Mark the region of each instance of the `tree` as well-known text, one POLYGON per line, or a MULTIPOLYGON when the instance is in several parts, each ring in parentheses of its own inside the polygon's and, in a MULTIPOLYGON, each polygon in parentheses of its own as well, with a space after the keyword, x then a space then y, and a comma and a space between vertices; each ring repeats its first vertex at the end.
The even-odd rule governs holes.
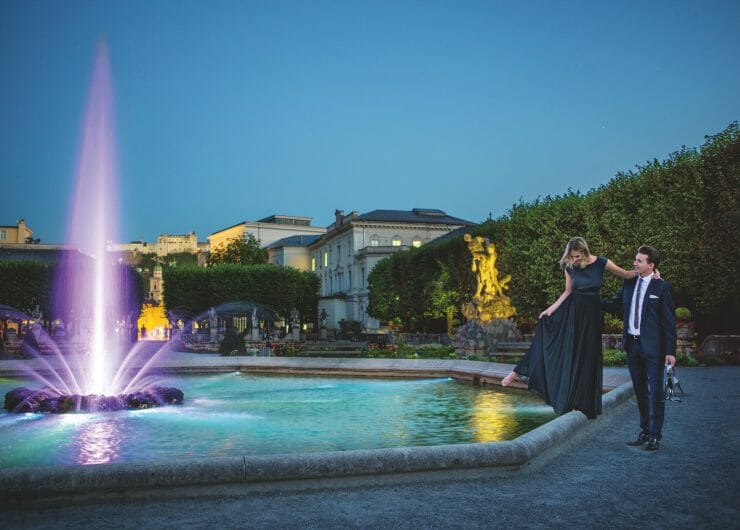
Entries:
POLYGON ((253 234, 247 233, 245 238, 236 238, 230 239, 226 246, 217 248, 211 251, 208 258, 208 265, 225 264, 255 265, 267 263, 267 252, 260 245, 260 240, 256 238, 253 234))

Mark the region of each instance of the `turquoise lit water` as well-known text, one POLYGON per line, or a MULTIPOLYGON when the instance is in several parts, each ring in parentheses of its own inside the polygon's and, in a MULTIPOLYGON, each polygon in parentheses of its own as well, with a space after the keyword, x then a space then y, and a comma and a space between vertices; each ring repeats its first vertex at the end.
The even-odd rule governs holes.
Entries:
MULTIPOLYGON (((203 457, 274 454, 450 444, 510 440, 554 418, 552 409, 527 392, 491 386, 476 386, 446 378, 409 380, 326 377, 262 376, 232 373, 212 375, 168 377, 159 382, 164 386, 177 386, 185 392, 185 404, 146 410, 109 413, 53 415, 0 413, 0 467, 136 462, 203 457)), ((0 395, 15 387, 25 385, 21 380, 0 379, 0 395)))

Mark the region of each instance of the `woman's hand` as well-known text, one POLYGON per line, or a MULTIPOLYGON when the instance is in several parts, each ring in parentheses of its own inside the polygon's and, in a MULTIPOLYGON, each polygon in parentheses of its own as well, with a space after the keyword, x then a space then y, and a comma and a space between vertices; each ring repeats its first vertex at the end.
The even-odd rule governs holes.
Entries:
POLYGON ((654 279, 660 279, 661 277, 660 273, 658 269, 655 269, 653 274, 652 277, 654 279))
POLYGON ((551 316, 553 312, 551 308, 549 308, 540 313, 539 318, 540 319, 544 317, 548 317, 551 316))

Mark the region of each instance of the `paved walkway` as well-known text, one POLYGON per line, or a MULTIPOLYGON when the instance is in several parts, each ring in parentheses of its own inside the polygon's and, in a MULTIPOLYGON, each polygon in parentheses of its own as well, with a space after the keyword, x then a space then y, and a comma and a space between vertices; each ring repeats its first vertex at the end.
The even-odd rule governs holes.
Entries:
POLYGON ((6 509, 0 513, 3 528, 276 528, 295 527, 318 528, 621 528, 740 528, 739 457, 740 423, 740 367, 678 369, 686 394, 682 404, 668 403, 662 450, 652 454, 623 444, 636 434, 636 408, 632 400, 590 424, 565 445, 549 452, 525 469, 514 471, 484 469, 436 473, 201 488, 172 491, 118 494, 96 499, 71 499, 64 505, 6 509))

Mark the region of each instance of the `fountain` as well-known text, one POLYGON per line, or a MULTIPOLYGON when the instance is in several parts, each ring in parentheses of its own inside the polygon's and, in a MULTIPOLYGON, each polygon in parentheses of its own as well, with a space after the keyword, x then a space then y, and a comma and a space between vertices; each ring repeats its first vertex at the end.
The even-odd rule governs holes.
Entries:
POLYGON ((30 352, 37 359, 36 368, 29 367, 28 374, 45 386, 41 389, 16 388, 6 394, 5 409, 11 412, 37 412, 102 411, 149 407, 182 402, 184 394, 177 389, 153 386, 147 371, 152 359, 140 366, 134 361, 143 352, 141 347, 129 348, 128 340, 132 316, 138 313, 138 308, 131 308, 131 279, 127 268, 118 263, 107 248, 109 242, 118 240, 115 192, 117 180, 113 114, 113 95, 107 47, 101 43, 98 49, 85 117, 67 240, 69 245, 79 250, 80 254, 70 253, 58 263, 55 290, 55 309, 77 340, 74 353, 63 354, 54 341, 46 341, 54 359, 50 362, 41 356, 39 350, 30 352))

